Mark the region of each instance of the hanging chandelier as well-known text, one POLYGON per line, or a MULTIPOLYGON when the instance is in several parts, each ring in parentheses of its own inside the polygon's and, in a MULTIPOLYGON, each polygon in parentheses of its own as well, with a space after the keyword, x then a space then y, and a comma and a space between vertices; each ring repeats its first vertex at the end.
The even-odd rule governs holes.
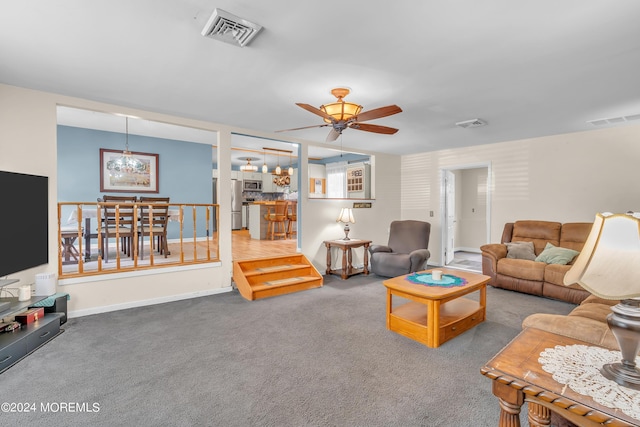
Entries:
POLYGON ((266 152, 263 148, 263 160, 262 173, 264 174, 268 173, 268 167, 266 163, 266 152))
POLYGON ((128 116, 125 117, 126 121, 125 128, 126 132, 125 141, 125 149, 119 158, 108 161, 106 166, 111 176, 120 176, 128 174, 139 173, 144 172, 146 168, 145 164, 133 156, 129 150, 128 137, 128 116))
POLYGON ((240 170, 244 172, 255 172, 259 169, 258 168, 256 165, 252 165, 251 162, 252 158, 246 158, 247 162, 247 164, 243 165, 240 166, 240 170))
POLYGON ((293 175, 294 171, 292 164, 291 153, 289 153, 290 160, 290 164, 288 170, 288 175, 291 176, 293 175))
POLYGON ((282 174, 282 170, 280 165, 279 164, 279 154, 277 154, 277 165, 275 169, 275 175, 280 175, 282 174))

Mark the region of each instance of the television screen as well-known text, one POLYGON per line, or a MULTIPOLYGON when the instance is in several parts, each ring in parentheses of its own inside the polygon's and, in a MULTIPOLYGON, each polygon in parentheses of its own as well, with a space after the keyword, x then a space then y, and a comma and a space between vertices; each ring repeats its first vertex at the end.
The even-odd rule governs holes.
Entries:
POLYGON ((0 278, 21 271, 48 263, 48 177, 0 171, 0 278))

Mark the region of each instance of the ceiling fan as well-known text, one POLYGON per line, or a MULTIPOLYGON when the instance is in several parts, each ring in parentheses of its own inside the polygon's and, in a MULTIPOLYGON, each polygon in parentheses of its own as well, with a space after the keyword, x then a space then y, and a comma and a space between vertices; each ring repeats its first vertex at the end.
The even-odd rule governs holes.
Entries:
POLYGON ((342 132, 348 128, 369 132, 384 134, 395 134, 399 129, 384 126, 362 123, 362 122, 388 116, 402 112, 402 109, 396 105, 390 105, 362 112, 362 106, 357 104, 344 101, 344 98, 350 93, 350 89, 342 87, 332 89, 331 93, 337 98, 336 102, 323 105, 318 109, 308 104, 300 103, 295 103, 300 107, 323 118, 325 123, 324 124, 281 130, 275 132, 281 132, 305 129, 317 127, 322 127, 331 126, 332 128, 325 141, 330 142, 335 141, 342 132))

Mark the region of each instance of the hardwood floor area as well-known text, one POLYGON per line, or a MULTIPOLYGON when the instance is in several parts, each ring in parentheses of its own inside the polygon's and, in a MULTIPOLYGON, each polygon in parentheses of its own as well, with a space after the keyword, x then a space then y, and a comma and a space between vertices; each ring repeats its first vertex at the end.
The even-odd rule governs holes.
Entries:
MULTIPOLYGON (((232 261, 248 260, 296 254, 297 244, 296 239, 265 240, 251 239, 250 235, 248 230, 238 230, 232 232, 232 261)), ((213 241, 208 242, 199 242, 195 245, 185 242, 182 247, 182 253, 186 263, 192 262, 195 258, 201 262, 218 256, 215 251, 216 245, 217 233, 214 233, 213 241)), ((79 267, 77 263, 71 263, 61 266, 60 276, 72 277, 78 275, 99 273, 97 248, 94 248, 90 260, 83 263, 83 273, 79 273, 79 267)), ((132 258, 120 253, 120 267, 117 266, 116 259, 117 255, 114 245, 110 250, 110 263, 102 262, 101 271, 112 272, 135 268, 132 258)), ((163 255, 154 252, 154 265, 180 265, 180 244, 173 242, 169 242, 169 255, 166 259, 163 255)), ((144 259, 138 259, 138 266, 142 268, 150 268, 150 255, 151 249, 147 241, 144 253, 146 254, 144 259)))
POLYGON ((237 230, 232 232, 232 255, 233 261, 262 258, 284 255, 295 254, 297 248, 296 239, 262 240, 251 239, 248 230, 237 230))

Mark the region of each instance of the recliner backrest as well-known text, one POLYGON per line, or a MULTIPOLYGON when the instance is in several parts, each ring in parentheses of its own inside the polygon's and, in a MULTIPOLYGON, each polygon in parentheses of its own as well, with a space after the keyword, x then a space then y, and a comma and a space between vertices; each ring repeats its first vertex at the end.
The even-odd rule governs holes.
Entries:
POLYGON ((395 252, 400 253, 409 253, 418 249, 428 249, 429 238, 430 234, 430 223, 422 221, 412 220, 400 220, 391 222, 388 246, 395 252))
POLYGON ((535 254, 538 255, 543 251, 548 242, 555 246, 559 246, 562 224, 558 222, 531 220, 521 220, 514 223, 511 242, 525 241, 534 243, 535 254))

